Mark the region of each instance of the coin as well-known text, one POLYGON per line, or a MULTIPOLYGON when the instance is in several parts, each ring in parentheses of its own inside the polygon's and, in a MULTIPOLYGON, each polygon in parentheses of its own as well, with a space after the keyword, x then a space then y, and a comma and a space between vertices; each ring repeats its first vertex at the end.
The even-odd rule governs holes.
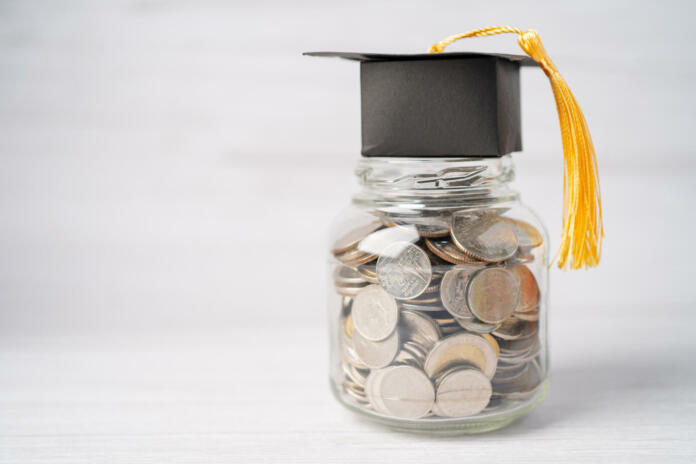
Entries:
POLYGON ((524 250, 528 250, 537 247, 543 243, 543 237, 537 228, 526 222, 518 219, 503 217, 502 220, 511 224, 517 237, 519 247, 524 250))
POLYGON ((493 380, 493 387, 496 395, 511 399, 522 400, 527 398, 532 395, 539 385, 542 383, 544 376, 543 370, 536 361, 531 361, 520 376, 508 381, 503 381, 493 380))
POLYGON ((449 240, 437 239, 426 239, 425 242, 428 249, 434 254, 440 258, 450 263, 459 264, 466 264, 479 262, 478 260, 462 252, 449 240))
POLYGON ((420 239, 417 231, 411 229, 399 227, 387 227, 371 233, 362 239, 357 245, 357 249, 363 252, 377 255, 382 254, 385 249, 395 242, 402 242, 415 243, 420 239))
POLYGON ((441 335, 438 325, 429 316, 414 311, 406 310, 402 310, 400 314, 399 326, 403 334, 403 338, 407 340, 413 340, 424 347, 426 352, 430 350, 435 343, 439 340, 441 335))
POLYGON ((371 222, 371 223, 352 229, 339 238, 334 244, 331 251, 336 255, 341 254, 357 246, 358 242, 371 233, 383 227, 382 222, 371 222))
POLYGON ((516 312, 515 315, 518 319, 529 321, 538 321, 539 319, 539 311, 537 307, 536 309, 532 311, 522 312, 516 312))
POLYGON ((344 361, 342 364, 343 371, 346 377, 347 378, 356 384, 364 387, 369 370, 363 369, 359 369, 352 365, 344 361))
POLYGON ((442 339, 432 348, 424 363, 424 371, 431 379, 450 368, 463 363, 475 366, 479 369, 489 378, 493 377, 497 363, 497 356, 494 348, 488 341, 478 335, 466 333, 459 333, 442 339))
POLYGON ((370 368, 380 368, 385 367, 391 363, 398 353, 400 340, 398 331, 395 331, 385 339, 380 341, 371 341, 364 338, 358 330, 353 333, 353 340, 355 351, 360 359, 366 365, 370 368))
POLYGON ((355 297, 352 309, 352 318, 355 329, 358 332, 367 340, 376 341, 384 340, 395 330, 398 320, 398 308, 394 297, 390 295, 378 285, 371 285, 361 289, 355 297))
POLYGON ((432 383, 420 369, 412 366, 403 365, 401 366, 392 366, 384 369, 380 372, 377 382, 373 388, 376 388, 380 407, 384 413, 396 417, 410 419, 416 419, 426 416, 432 408, 435 398, 435 392, 432 383))
POLYGON ((504 268, 486 268, 477 272, 471 278, 467 290, 467 303, 470 310, 477 318, 486 323, 500 323, 513 313, 519 302, 519 281, 512 273, 504 268))
POLYGON ((356 266, 370 262, 377 258, 377 255, 363 252, 357 249, 352 249, 343 253, 335 255, 336 258, 343 263, 348 266, 356 266))
POLYGON ((417 361, 418 367, 422 368, 422 365, 428 353, 429 349, 424 345, 414 340, 409 340, 403 344, 403 350, 404 350, 412 354, 417 361))
POLYGON ((491 324, 482 322, 477 319, 473 316, 469 317, 460 317, 454 318, 459 325, 459 326, 469 331, 479 334, 483 334, 490 333, 497 328, 500 324, 491 324))
POLYGON ((359 265, 356 269, 358 273, 360 273, 363 278, 367 281, 371 283, 379 283, 376 272, 376 266, 369 264, 365 264, 359 265))
POLYGON ((467 287, 470 278, 480 267, 471 265, 459 265, 446 272, 442 280, 440 288, 440 295, 443 305, 449 313, 456 317, 471 317, 472 313, 469 309, 466 301, 467 287))
POLYGON ((399 227, 408 228, 417 232, 422 237, 445 237, 449 235, 450 225, 450 221, 448 217, 442 216, 423 216, 413 217, 395 216, 391 215, 383 218, 383 223, 390 227, 399 227))
POLYGON ((502 221, 499 217, 484 215, 472 221, 468 214, 461 214, 457 212, 452 215, 452 227, 451 234, 454 244, 461 250, 472 257, 489 262, 500 262, 514 255, 518 247, 517 237, 513 228, 508 222, 502 221))
POLYGON ((438 414, 447 417, 468 417, 479 413, 488 405, 493 391, 489 378, 478 370, 467 368, 458 368, 445 373, 437 385, 436 400, 436 409, 438 414))
POLYGON ((410 224, 399 221, 395 222, 388 221, 384 224, 390 227, 397 227, 412 228, 420 237, 429 238, 435 238, 446 237, 450 234, 449 224, 445 223, 439 224, 410 224))
POLYGON ((399 307, 403 309, 418 311, 429 312, 439 312, 443 310, 442 306, 429 304, 427 305, 423 304, 419 304, 409 303, 405 301, 399 301, 399 307))
POLYGON ((337 286, 341 286, 362 285, 366 282, 362 275, 355 270, 349 267, 343 265, 339 265, 335 267, 334 276, 334 281, 337 286))
POLYGON ((344 322, 344 331, 348 339, 352 339, 353 331, 354 331, 354 327, 352 319, 352 314, 348 314, 345 319, 344 322))
POLYGON ((505 340, 516 340, 532 336, 537 333, 538 325, 537 323, 522 320, 514 316, 511 316, 501 323, 499 327, 491 333, 495 336, 505 340))
POLYGON ((498 358, 500 355, 500 348, 498 343, 494 337, 487 333, 485 334, 481 334, 481 337, 488 341, 494 349, 498 358))
POLYGON ((397 299, 411 299, 420 295, 429 285, 432 275, 432 271, 429 259, 423 250, 410 242, 394 242, 382 251, 377 262, 377 276, 383 288, 397 299))
POLYGON ((356 286, 348 287, 336 286, 336 292, 340 295, 344 296, 345 297, 355 297, 364 286, 356 286))
POLYGON ((539 287, 532 271, 526 265, 520 265, 509 268, 516 275, 519 280, 520 293, 519 302, 515 310, 517 312, 526 312, 535 310, 538 307, 540 299, 540 294, 539 287))
POLYGON ((349 364, 361 369, 368 369, 368 366, 360 359, 355 350, 351 341, 347 341, 343 340, 341 344, 341 349, 344 361, 349 364))

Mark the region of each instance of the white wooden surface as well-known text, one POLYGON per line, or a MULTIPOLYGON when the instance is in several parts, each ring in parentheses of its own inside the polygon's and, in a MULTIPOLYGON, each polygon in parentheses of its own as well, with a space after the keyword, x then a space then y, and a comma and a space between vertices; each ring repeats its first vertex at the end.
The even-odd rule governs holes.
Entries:
MULTIPOLYGON (((322 324, 269 323, 264 331, 242 326, 227 332, 197 334, 79 335, 5 338, 0 346, 0 463, 82 463, 165 462, 169 463, 284 462, 398 462, 411 463, 434 462, 608 462, 693 462, 696 454, 696 374, 693 367, 695 317, 690 307, 662 307, 654 320, 603 314, 612 308, 601 309, 602 324, 590 323, 585 316, 553 319, 553 386, 547 401, 525 419, 502 431, 474 437, 435 438, 392 432, 358 419, 332 399, 326 381, 325 331, 322 324)), ((635 312, 656 310, 637 306, 635 312)))
MULTIPOLYGON (((93 1, 0 1, 0 463, 427 462, 694 462, 696 438, 696 287, 693 283, 696 151, 693 139, 696 51, 691 35, 692 2, 629 3, 619 2, 434 2, 334 2, 93 1), (549 399, 528 418, 503 431, 476 437, 432 438, 390 432, 355 418, 332 400, 327 384, 324 294, 325 227, 356 187, 351 176, 359 141, 357 69, 353 64, 302 58, 299 52, 315 49, 413 52, 453 32, 502 22, 537 29, 579 99, 588 118, 599 155, 607 232, 602 267, 588 272, 552 273, 550 328, 553 384, 549 399)), ((561 199, 560 139, 549 86, 542 75, 525 69, 522 79, 525 153, 516 155, 517 187, 548 225, 552 239, 558 236, 561 199)), ((517 51, 512 36, 475 41, 454 49, 517 51)))

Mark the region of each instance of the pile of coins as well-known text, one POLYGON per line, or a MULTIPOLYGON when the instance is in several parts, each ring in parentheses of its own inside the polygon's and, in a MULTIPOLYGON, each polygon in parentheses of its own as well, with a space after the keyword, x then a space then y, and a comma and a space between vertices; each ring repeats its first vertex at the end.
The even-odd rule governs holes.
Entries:
POLYGON ((531 397, 545 377, 539 326, 540 287, 528 265, 534 262, 534 249, 542 245, 543 237, 535 227, 524 221, 503 216, 503 209, 457 211, 446 216, 409 219, 383 214, 379 219, 349 231, 335 243, 332 251, 337 261, 334 273, 335 291, 342 296, 339 320, 341 365, 339 387, 354 405, 386 416, 408 419, 431 417, 468 417, 531 397))

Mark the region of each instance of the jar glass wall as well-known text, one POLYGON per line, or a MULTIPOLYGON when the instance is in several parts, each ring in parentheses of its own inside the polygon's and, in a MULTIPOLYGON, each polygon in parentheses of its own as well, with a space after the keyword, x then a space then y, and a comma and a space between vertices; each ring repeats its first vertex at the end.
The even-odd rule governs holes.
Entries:
POLYGON ((338 400, 351 409, 395 428, 436 432, 480 432, 500 428, 529 411, 543 399, 547 389, 548 360, 546 334, 547 265, 548 261, 546 232, 534 213, 520 202, 519 195, 508 186, 514 175, 510 156, 499 158, 434 159, 430 158, 362 158, 356 171, 362 188, 332 226, 330 258, 329 298, 331 386, 338 400))

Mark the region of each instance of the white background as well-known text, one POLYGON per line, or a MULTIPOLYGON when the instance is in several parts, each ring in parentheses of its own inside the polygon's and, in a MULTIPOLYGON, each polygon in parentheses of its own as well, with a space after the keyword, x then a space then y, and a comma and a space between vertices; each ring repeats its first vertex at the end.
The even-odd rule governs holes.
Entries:
MULTIPOLYGON (((696 371, 693 365, 696 288, 693 281, 694 243, 696 56, 691 21, 696 10, 689 2, 404 2, 0 1, 0 462, 205 462, 393 460, 421 462, 428 456, 460 461, 468 456, 552 462, 571 459, 614 462, 693 460, 696 453, 696 371), (547 402, 527 419, 504 431, 471 439, 435 439, 395 434, 358 421, 334 403, 326 385, 325 251, 327 226, 357 187, 351 172, 359 156, 359 83, 356 63, 300 56, 308 50, 420 52, 447 35, 477 27, 505 24, 536 29, 580 102, 592 131, 600 166, 606 233, 602 266, 586 272, 551 272, 550 327, 554 388, 547 402)), ((546 222, 555 247, 561 220, 562 156, 555 106, 546 78, 538 69, 522 71, 524 153, 514 154, 517 170, 516 188, 546 222)), ((512 35, 458 42, 451 50, 520 52, 512 35)))

